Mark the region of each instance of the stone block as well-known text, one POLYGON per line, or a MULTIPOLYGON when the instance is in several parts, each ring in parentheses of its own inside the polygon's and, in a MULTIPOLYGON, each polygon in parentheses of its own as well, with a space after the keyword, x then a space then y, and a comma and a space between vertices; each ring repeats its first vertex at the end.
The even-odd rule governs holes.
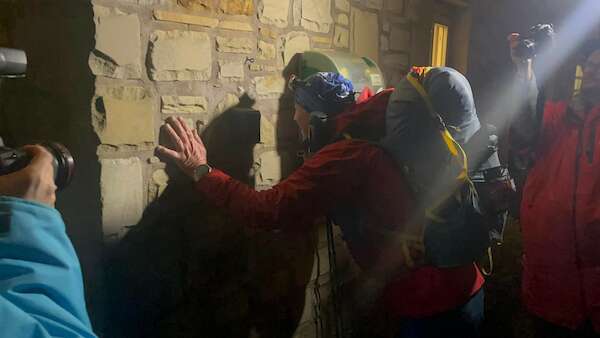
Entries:
POLYGON ((349 0, 335 0, 335 7, 338 9, 346 12, 350 12, 350 4, 349 0))
POLYGON ((109 240, 117 240, 122 238, 126 233, 127 227, 137 224, 141 219, 143 211, 143 179, 142 168, 140 159, 134 157, 126 159, 104 159, 100 160, 101 168, 100 187, 102 208, 101 206, 103 230, 104 236, 109 240))
POLYGON ((177 0, 177 3, 181 6, 189 10, 195 10, 193 11, 204 10, 210 10, 213 8, 212 1, 210 0, 177 0))
POLYGON ((100 13, 108 15, 96 16, 96 33, 95 37, 96 43, 94 52, 90 54, 89 65, 93 74, 103 76, 122 79, 141 78, 141 64, 142 60, 141 49, 141 31, 139 19, 137 15, 110 15, 95 7, 96 14, 100 13))
POLYGON ((220 0, 219 5, 219 12, 230 15, 241 15, 250 16, 254 14, 254 7, 253 0, 220 0))
POLYGON ((276 46, 273 44, 268 43, 263 41, 259 41, 258 44, 258 58, 264 60, 270 60, 275 59, 275 58, 277 54, 276 46))
POLYGON ((183 13, 173 12, 161 10, 154 10, 154 18, 157 20, 188 24, 202 26, 212 28, 216 27, 219 23, 219 20, 215 18, 203 16, 193 15, 183 13))
POLYGON ((348 26, 349 24, 349 18, 347 14, 341 13, 337 16, 336 22, 341 25, 348 26))
POLYGON ((254 28, 251 24, 246 22, 232 21, 222 21, 218 24, 218 28, 221 29, 231 30, 238 31, 254 32, 254 28))
POLYGON ((327 36, 311 36, 311 39, 313 43, 317 44, 321 44, 330 45, 331 43, 331 37, 327 36))
POLYGON ((259 33, 262 38, 267 39, 276 39, 279 37, 279 33, 276 31, 267 27, 259 27, 259 33))
POLYGON ((284 41, 284 50, 283 54, 284 60, 284 64, 287 65, 294 56, 298 53, 302 53, 305 51, 310 50, 310 40, 308 35, 304 32, 290 32, 285 36, 284 41))
POLYGON ((234 60, 221 60, 218 62, 219 70, 218 75, 220 79, 227 79, 225 78, 234 79, 244 79, 244 61, 242 60, 232 61, 234 60))
POLYGON ((382 51, 388 51, 390 48, 389 44, 389 40, 387 36, 383 35, 381 35, 380 40, 380 47, 382 51))
POLYGON ((276 185, 280 181, 282 177, 281 164, 281 158, 277 151, 268 151, 259 155, 255 162, 255 180, 257 186, 271 186, 276 185))
POLYGON ((220 52, 249 54, 253 52, 257 41, 250 38, 232 38, 228 37, 218 36, 216 39, 217 46, 217 50, 220 52))
POLYGON ((259 95, 264 96, 279 95, 283 93, 285 88, 286 83, 284 78, 280 74, 276 75, 272 75, 261 77, 255 77, 256 87, 256 93, 259 95))
POLYGON ((400 12, 404 10, 404 0, 386 0, 386 7, 385 5, 386 10, 397 11, 395 12, 400 12))
POLYGON ((274 25, 281 28, 284 28, 288 26, 288 18, 290 6, 290 0, 258 0, 257 11, 260 22, 267 24, 274 25))
POLYGON ((335 27, 334 34, 334 45, 335 47, 344 48, 348 48, 349 46, 349 30, 340 26, 336 25, 335 27))
POLYGON ((212 50, 212 44, 207 33, 187 31, 156 31, 151 35, 150 42, 150 51, 151 79, 159 81, 209 80, 211 76, 212 50))
MULTIPOLYGON (((273 123, 268 119, 262 115, 260 125, 260 143, 266 146, 275 146, 277 142, 276 131, 273 123)), ((277 119, 275 117, 275 125, 277 119)))
POLYGON ((331 15, 331 0, 302 0, 301 13, 301 21, 300 23, 302 27, 310 31, 324 33, 328 33, 333 23, 333 19, 331 15))
POLYGON ((227 93, 224 97, 217 105, 215 110, 215 114, 220 114, 238 105, 240 101, 239 102, 239 97, 235 94, 231 93, 227 93))
POLYGON ((95 129, 102 144, 115 145, 127 144, 132 145, 154 142, 155 137, 153 111, 155 110, 153 98, 148 95, 144 94, 145 90, 140 87, 130 87, 120 91, 124 93, 130 93, 125 97, 112 97, 108 95, 102 96, 96 98, 96 110, 95 129), (134 97, 133 91, 140 91, 136 95, 137 99, 129 99, 134 97))
POLYGON ((399 27, 392 27, 390 37, 390 49, 396 51, 406 51, 410 50, 411 42, 411 32, 407 30, 403 29, 399 27))
POLYGON ((161 112, 164 114, 206 114, 208 111, 208 102, 206 97, 198 96, 161 96, 161 112))
POLYGON ((148 199, 149 203, 159 198, 167 187, 169 181, 169 177, 167 173, 164 169, 160 169, 152 172, 152 181, 149 186, 148 195, 148 199))
POLYGON ((377 62, 379 54, 379 23, 377 14, 353 8, 351 15, 351 24, 352 28, 351 37, 351 48, 354 53, 359 56, 366 56, 377 62))
POLYGON ((382 28, 383 32, 389 33, 391 28, 390 22, 386 20, 384 20, 382 24, 382 28))
POLYGON ((369 8, 378 10, 382 10, 383 8, 383 0, 366 0, 366 7, 369 8))

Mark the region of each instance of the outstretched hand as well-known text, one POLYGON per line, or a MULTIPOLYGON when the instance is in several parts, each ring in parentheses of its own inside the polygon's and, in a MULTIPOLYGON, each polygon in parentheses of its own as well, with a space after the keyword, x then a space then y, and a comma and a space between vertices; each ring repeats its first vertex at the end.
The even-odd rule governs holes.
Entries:
POLYGON ((182 118, 169 117, 162 128, 167 133, 172 144, 172 148, 159 145, 156 149, 158 153, 174 161, 181 170, 188 176, 194 178, 194 170, 198 167, 207 163, 207 155, 206 149, 200 137, 195 129, 190 129, 182 118))

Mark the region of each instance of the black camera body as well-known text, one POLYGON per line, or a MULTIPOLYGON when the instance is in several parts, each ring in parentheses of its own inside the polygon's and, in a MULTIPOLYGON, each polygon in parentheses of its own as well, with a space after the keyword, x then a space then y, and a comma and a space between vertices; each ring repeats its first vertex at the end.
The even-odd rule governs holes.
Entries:
MULTIPOLYGON (((69 184, 72 179, 75 165, 74 160, 70 152, 64 145, 53 142, 43 142, 39 144, 44 147, 53 155, 54 159, 53 163, 55 183, 59 191, 63 189, 69 184)), ((0 79, 5 78, 20 78, 25 76, 27 68, 27 60, 26 53, 22 50, 0 47, 0 79)), ((31 162, 31 156, 26 152, 22 150, 5 147, 0 137, 0 175, 5 175, 25 168, 31 162)))
POLYGON ((543 47, 553 40, 554 34, 554 28, 552 24, 538 24, 530 28, 529 32, 519 38, 519 42, 514 49, 515 56, 522 59, 529 59, 533 58, 540 53, 542 47, 543 47))

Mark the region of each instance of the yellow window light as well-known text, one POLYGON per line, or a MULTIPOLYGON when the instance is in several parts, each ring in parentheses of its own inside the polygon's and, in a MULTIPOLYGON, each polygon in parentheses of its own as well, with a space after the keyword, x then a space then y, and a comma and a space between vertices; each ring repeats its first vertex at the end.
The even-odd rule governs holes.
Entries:
POLYGON ((433 40, 431 64, 434 67, 441 67, 446 65, 446 61, 448 38, 448 26, 438 23, 434 23, 433 34, 433 40))

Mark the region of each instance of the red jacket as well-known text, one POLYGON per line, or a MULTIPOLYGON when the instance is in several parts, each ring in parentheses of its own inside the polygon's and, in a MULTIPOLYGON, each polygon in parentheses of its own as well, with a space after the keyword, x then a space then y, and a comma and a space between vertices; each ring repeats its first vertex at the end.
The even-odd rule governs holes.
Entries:
POLYGON ((535 164, 528 176, 524 189, 521 207, 521 219, 524 249, 523 298, 526 305, 531 312, 553 323, 566 326, 574 329, 587 319, 591 319, 596 330, 600 332, 600 129, 600 106, 596 107, 586 115, 583 121, 575 115, 567 111, 567 103, 547 103, 545 108, 540 141, 535 164))
MULTIPOLYGON (((338 141, 325 147, 305 162, 301 167, 280 183, 268 190, 258 192, 215 169, 196 184, 196 188, 217 205, 230 211, 237 219, 254 228, 302 228, 312 224, 316 218, 326 215, 332 208, 340 204, 361 206, 366 212, 368 228, 388 227, 395 224, 400 231, 411 212, 413 204, 407 185, 393 161, 378 147, 363 140, 354 139, 338 141)), ((451 269, 440 269, 429 266, 418 268, 407 276, 392 281, 384 292, 383 300, 392 316, 424 317, 446 311, 464 303, 482 287, 483 279, 476 266, 472 265, 451 269)), ((353 120, 383 131, 383 116, 391 90, 359 104, 342 118, 338 119, 337 128, 346 129, 353 120)), ((378 258, 380 241, 375 233, 367 232, 362 245, 350 245, 351 252, 357 263, 363 267, 368 266, 378 258)))

